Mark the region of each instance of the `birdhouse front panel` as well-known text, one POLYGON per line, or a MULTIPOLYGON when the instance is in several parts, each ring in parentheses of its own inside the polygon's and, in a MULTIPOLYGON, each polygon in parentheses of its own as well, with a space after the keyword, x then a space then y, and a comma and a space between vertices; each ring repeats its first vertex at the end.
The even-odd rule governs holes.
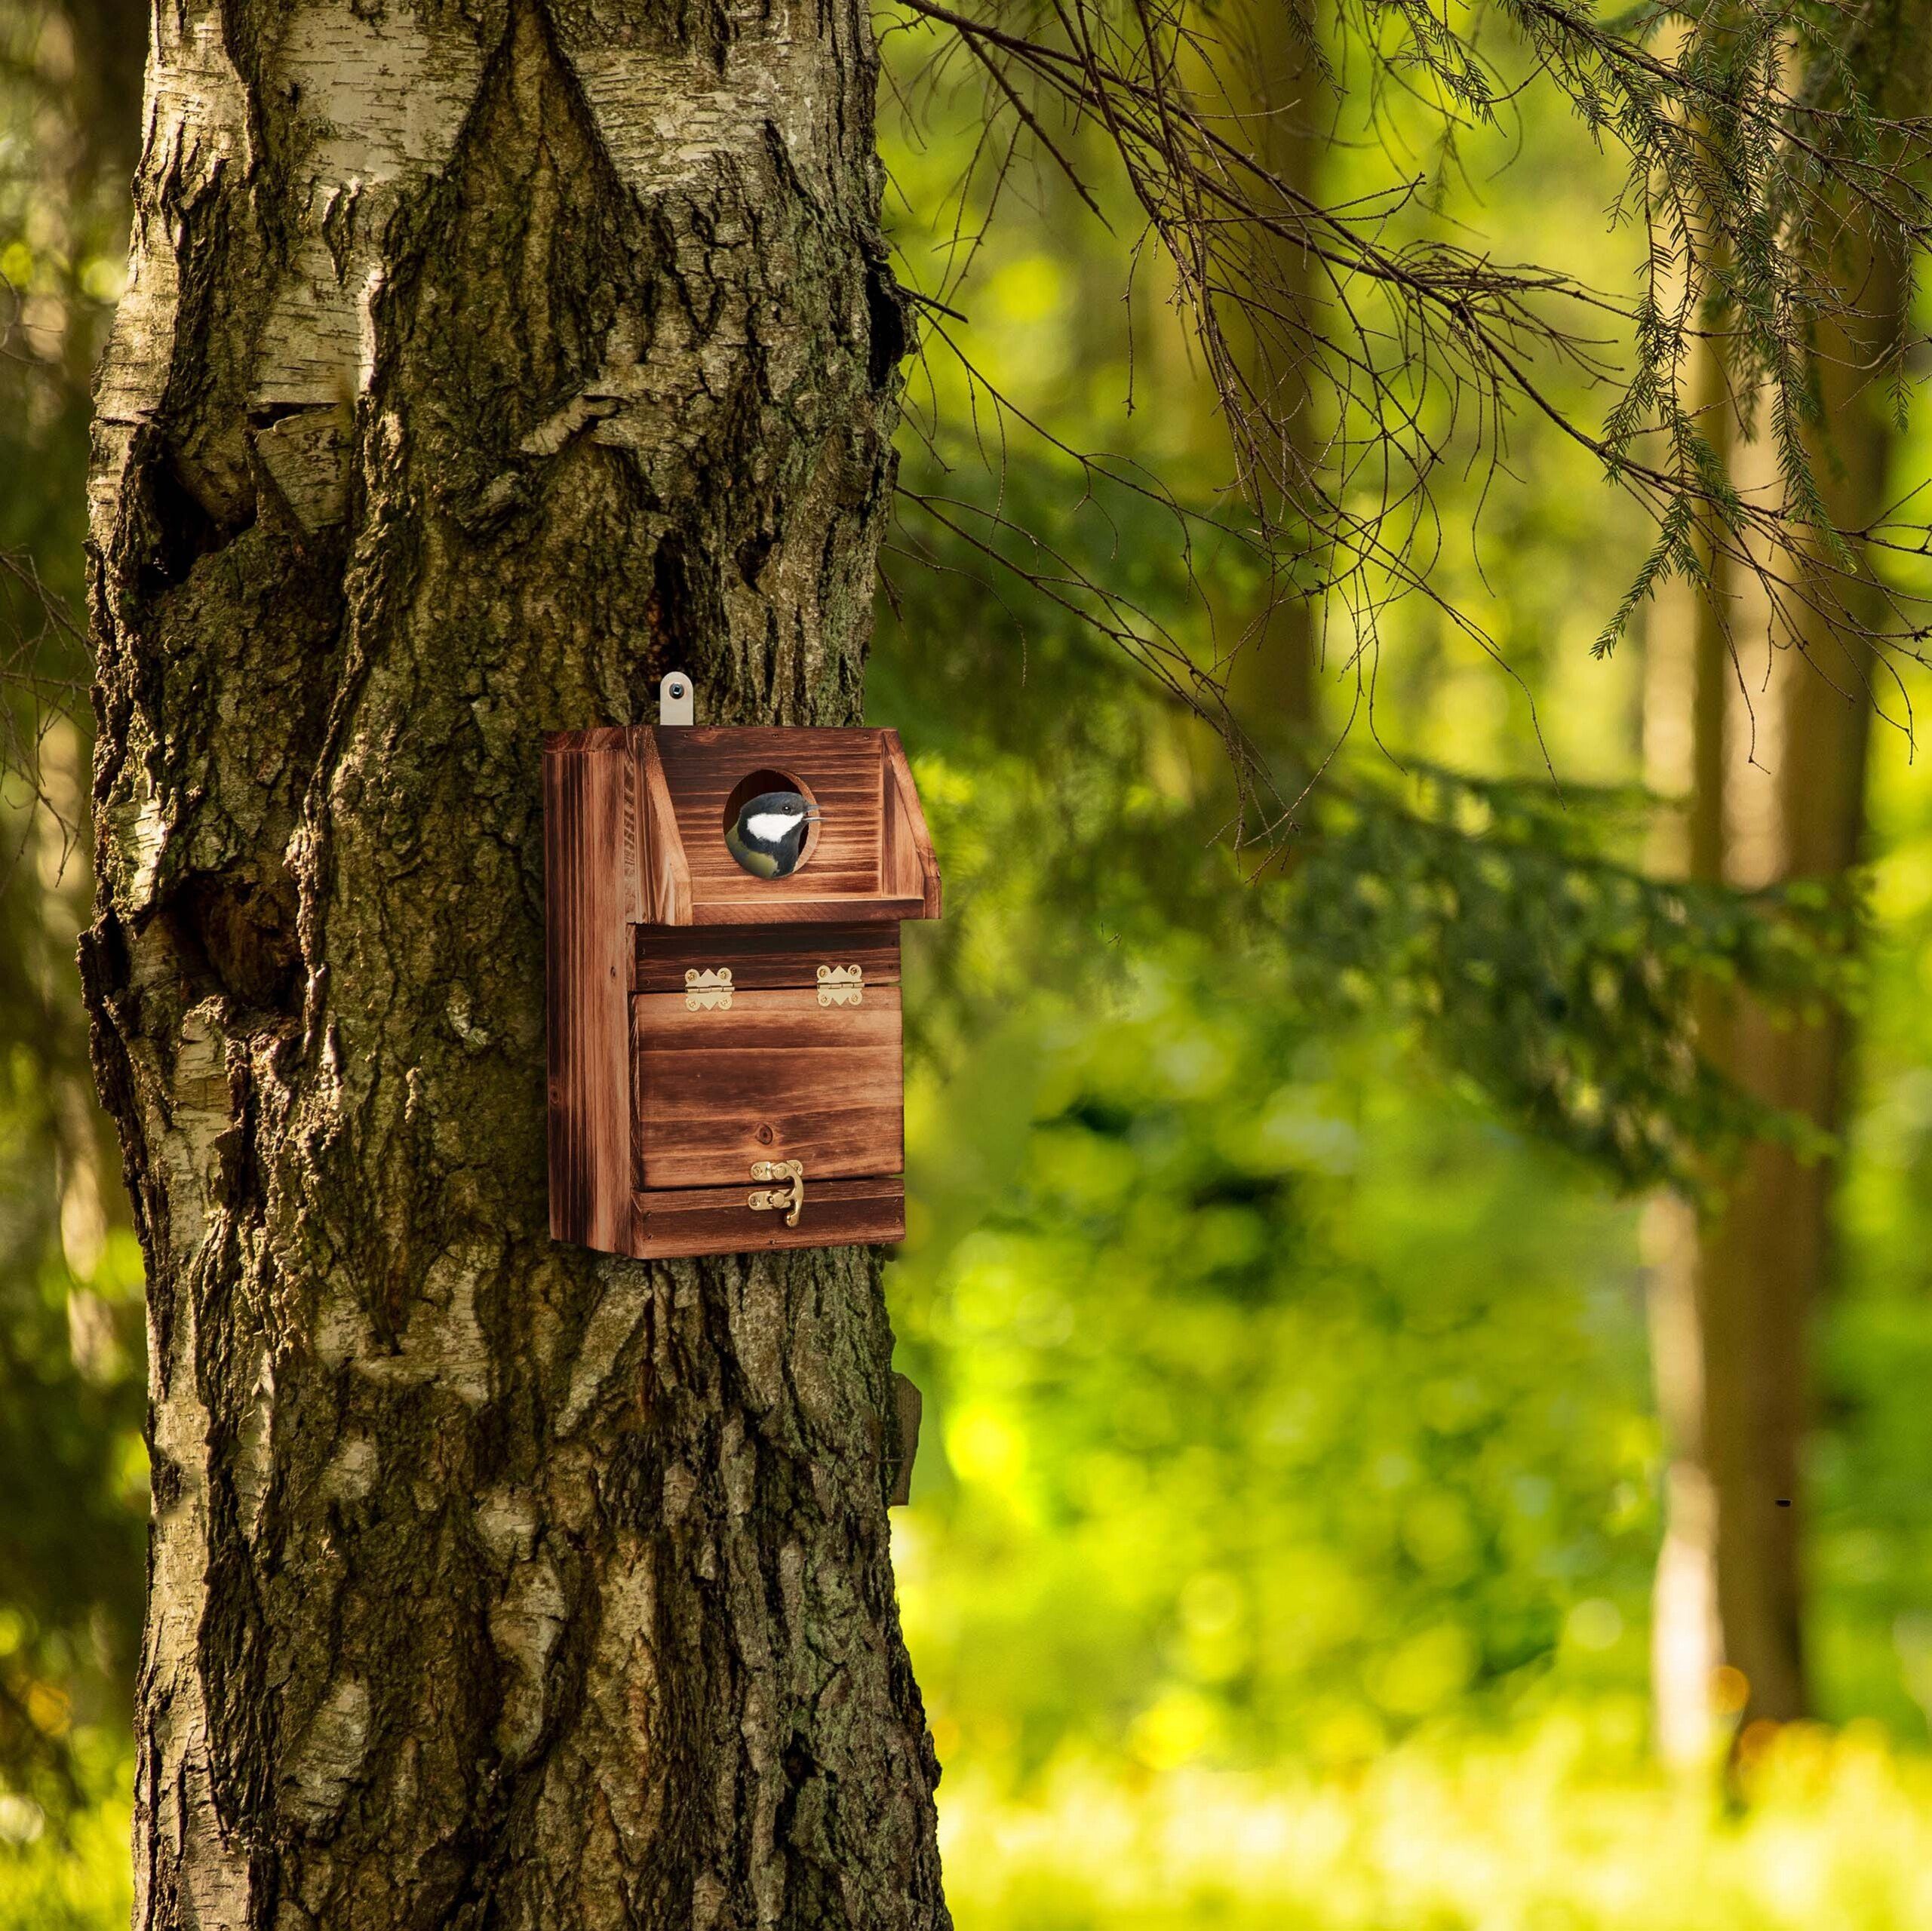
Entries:
POLYGON ((759 1159, 800 1159, 815 1176, 838 1177, 901 1171, 903 1166, 899 987, 867 978, 857 1004, 828 1005, 817 996, 825 988, 809 978, 788 985, 736 989, 728 1010, 699 1002, 683 990, 640 993, 632 1000, 637 1185, 643 1187, 699 1186, 759 1159), (782 1080, 769 1076, 775 1057, 787 1062, 782 1080))
POLYGON ((812 747, 810 775, 796 769, 797 730, 662 729, 656 737, 668 795, 690 868, 693 902, 708 915, 699 923, 726 923, 726 911, 757 923, 787 916, 797 906, 878 893, 885 767, 876 731, 824 729, 809 735, 828 741, 812 747), (751 797, 800 791, 819 812, 803 863, 788 876, 760 876, 745 870, 719 833, 751 797))
POLYGON ((938 879, 915 790, 895 733, 871 730, 642 729, 559 734, 545 741, 551 1227, 555 1237, 646 1258, 903 1238, 903 1090, 898 921, 938 914, 938 879))

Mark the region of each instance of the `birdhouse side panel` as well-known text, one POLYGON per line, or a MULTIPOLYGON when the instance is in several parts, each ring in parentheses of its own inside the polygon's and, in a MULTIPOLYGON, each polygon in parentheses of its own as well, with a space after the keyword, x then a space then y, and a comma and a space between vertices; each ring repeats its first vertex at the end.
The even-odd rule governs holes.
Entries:
POLYGON ((634 757, 634 797, 636 809, 639 906, 636 917, 642 923, 674 926, 690 926, 693 916, 691 880, 654 731, 641 728, 630 732, 634 757))
POLYGON ((542 762, 545 815, 548 1144, 551 1232, 552 1237, 611 1251, 623 1251, 630 1233, 629 935, 636 856, 631 760, 621 730, 557 734, 547 741, 542 762))
POLYGON ((905 751, 895 731, 880 732, 883 767, 881 890, 886 895, 915 903, 906 916, 937 920, 942 911, 940 875, 922 807, 905 751))

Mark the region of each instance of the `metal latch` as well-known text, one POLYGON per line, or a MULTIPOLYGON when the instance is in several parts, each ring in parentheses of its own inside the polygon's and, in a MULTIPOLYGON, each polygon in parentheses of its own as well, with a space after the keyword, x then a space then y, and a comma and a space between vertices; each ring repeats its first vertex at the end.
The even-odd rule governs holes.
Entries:
POLYGON ((687 971, 685 975, 686 1008, 693 1012, 703 1009, 731 1010, 733 977, 730 968, 687 971))
POLYGON ((861 1005, 863 996, 863 970, 859 966, 831 966, 822 965, 817 968, 818 1002, 821 1007, 861 1005))
POLYGON ((760 1180, 790 1180, 790 1189, 752 1192, 747 1203, 751 1211, 787 1210, 784 1223, 788 1227, 797 1226, 805 1193, 802 1162, 795 1159, 776 1162, 760 1161, 751 1166, 751 1177, 760 1180))

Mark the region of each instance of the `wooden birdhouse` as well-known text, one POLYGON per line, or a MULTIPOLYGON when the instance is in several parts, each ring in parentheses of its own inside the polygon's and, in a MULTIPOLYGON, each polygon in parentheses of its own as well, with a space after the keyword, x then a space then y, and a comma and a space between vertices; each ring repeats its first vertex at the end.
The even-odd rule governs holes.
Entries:
POLYGON ((905 1236, 900 921, 939 916, 940 884, 920 803, 896 733, 869 729, 706 729, 664 725, 556 733, 544 749, 550 1226, 554 1239, 642 1258, 900 1240, 905 1236))

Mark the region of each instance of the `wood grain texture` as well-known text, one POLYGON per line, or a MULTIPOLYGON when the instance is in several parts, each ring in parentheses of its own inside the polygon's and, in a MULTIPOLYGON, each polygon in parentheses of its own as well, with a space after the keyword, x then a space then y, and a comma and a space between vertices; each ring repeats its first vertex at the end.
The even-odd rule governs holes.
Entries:
POLYGON ((940 916, 940 878, 915 787, 896 733, 875 729, 725 729, 638 726, 632 734, 637 754, 642 922, 658 926, 745 926, 859 920, 881 923, 940 916), (763 769, 785 773, 803 784, 823 812, 810 860, 789 878, 760 880, 742 870, 723 845, 724 820, 733 791, 746 776, 763 769))
POLYGON ((809 1180, 798 1226, 788 1229, 778 1212, 752 1212, 745 1203, 753 1187, 641 1190, 634 1194, 628 1253, 640 1259, 660 1259, 829 1245, 891 1244, 903 1240, 905 1233, 903 1182, 898 1177, 828 1180, 815 1188, 809 1180))
POLYGON ((940 875, 917 793, 898 732, 888 729, 879 732, 883 761, 883 801, 881 887, 883 892, 919 900, 920 910, 907 916, 936 919, 941 916, 941 892, 940 875))
POLYGON ((688 925, 692 920, 693 896, 690 870, 653 730, 642 726, 629 734, 636 760, 637 812, 640 853, 640 923, 671 926, 688 925))
POLYGON ((808 1193, 815 1179, 900 1174, 903 1168, 901 1024, 899 988, 868 987, 858 1007, 820 1006, 815 986, 737 993, 729 1012, 688 1010, 682 993, 640 993, 632 1000, 636 1048, 633 1104, 639 1186, 647 1188, 717 1186, 746 1177, 754 1162, 797 1159, 804 1164, 808 1193))
POLYGON ((653 731, 690 872, 693 907, 723 904, 755 907, 754 917, 772 917, 789 901, 879 895, 883 794, 876 732, 864 729, 675 729, 653 731), (726 807, 735 787, 748 774, 760 769, 779 770, 804 781, 822 812, 816 849, 809 864, 786 879, 760 880, 740 869, 723 842, 726 807))
POLYGON ((695 926, 713 928, 820 924, 839 920, 893 923, 924 916, 923 900, 917 897, 857 895, 846 897, 803 898, 765 902, 744 900, 695 904, 691 922, 695 926))
POLYGON ((551 1236, 611 1251, 622 1251, 631 1139, 628 1102, 629 1046, 625 907, 632 764, 621 732, 561 733, 547 740, 543 759, 549 1207, 551 1236))
POLYGON ((634 991, 681 992, 686 970, 730 967, 738 989, 814 986, 819 965, 856 964, 862 969, 866 987, 898 983, 901 972, 900 938, 895 923, 705 929, 638 927, 634 935, 632 988, 634 991))

